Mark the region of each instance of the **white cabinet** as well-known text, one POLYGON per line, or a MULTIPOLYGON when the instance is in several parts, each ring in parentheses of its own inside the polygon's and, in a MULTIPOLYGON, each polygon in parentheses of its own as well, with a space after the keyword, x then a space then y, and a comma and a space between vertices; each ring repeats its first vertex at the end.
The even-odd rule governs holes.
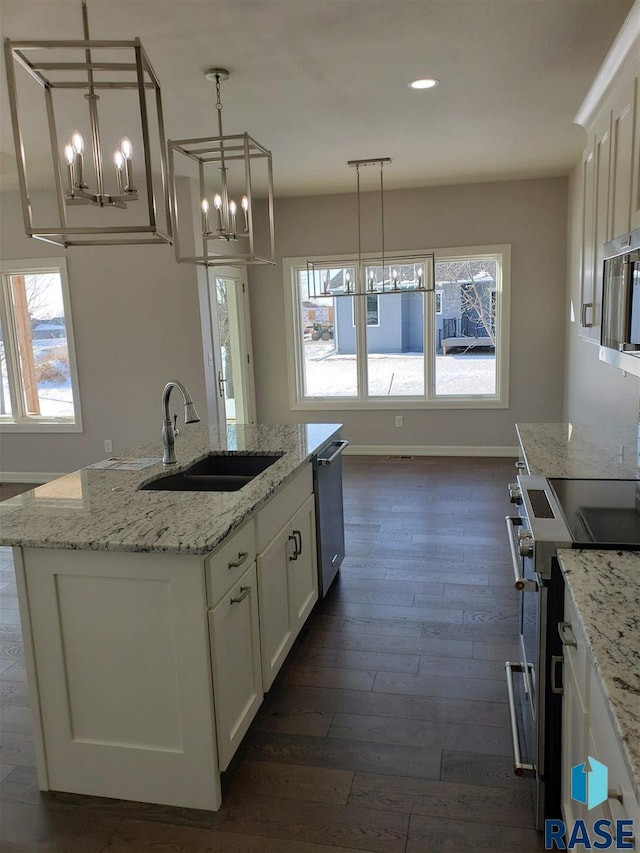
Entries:
POLYGON ((264 689, 269 689, 295 639, 289 599, 289 564, 295 548, 295 542, 291 528, 287 526, 281 530, 268 547, 258 555, 260 630, 262 654, 263 681, 264 689))
POLYGON ((570 599, 567 592, 565 596, 565 620, 559 627, 563 643, 563 656, 562 745, 561 764, 562 770, 561 789, 563 817, 567 825, 573 826, 573 821, 586 818, 586 806, 572 799, 570 787, 571 768, 586 761, 588 742, 588 717, 587 713, 589 669, 586 662, 586 640, 582 632, 570 599))
POLYGON ((257 517, 259 550, 257 561, 263 684, 265 690, 269 689, 294 641, 318 597, 317 559, 315 537, 315 515, 310 465, 290 483, 257 517))
POLYGON ((583 155, 581 170, 582 218, 580 277, 580 314, 578 319, 580 335, 587 338, 594 336, 594 304, 595 300, 594 289, 594 247, 595 243, 594 222, 594 194, 595 186, 594 182, 595 166, 595 137, 591 136, 591 143, 583 155))
POLYGON ((318 580, 316 542, 316 530, 314 496, 310 496, 290 522, 294 540, 294 554, 289 558, 288 573, 288 585, 292 627, 296 636, 304 624, 318 598, 318 580))
POLYGON ((635 135, 637 120, 637 78, 634 78, 620 86, 620 91, 616 92, 612 104, 610 183, 610 225, 608 239, 612 239, 632 229, 633 187, 633 171, 634 155, 635 135))
POLYGON ((598 678, 593 678, 590 692, 589 713, 589 755, 607 766, 608 770, 608 799, 589 812, 589 819, 632 820, 636 835, 636 850, 639 844, 637 836, 640 826, 640 805, 636 799, 629 772, 616 736, 601 682, 598 678))
POLYGON ((601 680, 591 656, 574 603, 568 589, 565 589, 565 622, 559 626, 563 638, 562 761, 562 777, 561 782, 563 818, 568 827, 572 827, 575 820, 582 819, 590 826, 598 819, 614 820, 621 819, 633 820, 635 827, 640 826, 640 807, 636 798, 629 771, 624 760, 622 746, 615 732, 609 703, 605 696, 601 680), (591 809, 571 797, 571 768, 587 762, 590 756, 608 767, 608 800, 591 809))
POLYGON ((39 706, 35 732, 40 788, 171 805, 215 810, 221 803, 213 718, 213 704, 202 561, 198 556, 33 549, 15 549, 21 611, 30 688, 39 706))
POLYGON ((600 335, 602 297, 603 249, 606 242, 640 226, 640 127, 638 97, 640 70, 640 37, 637 19, 638 13, 633 11, 618 39, 615 68, 612 59, 601 70, 575 120, 587 130, 588 142, 582 157, 581 174, 582 226, 580 276, 580 310, 576 319, 579 334, 584 338, 599 343, 600 335))
POLYGON ((238 581, 223 596, 215 608, 209 611, 209 622, 217 739, 220 771, 226 769, 260 705, 263 697, 261 670, 256 566, 254 561, 238 581))

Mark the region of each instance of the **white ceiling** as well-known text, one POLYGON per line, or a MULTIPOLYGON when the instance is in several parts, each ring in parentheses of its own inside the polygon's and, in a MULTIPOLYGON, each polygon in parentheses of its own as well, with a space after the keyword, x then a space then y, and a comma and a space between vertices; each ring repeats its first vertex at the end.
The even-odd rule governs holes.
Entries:
MULTIPOLYGON (((214 86, 203 79, 202 69, 214 65, 228 67, 233 75, 223 87, 224 133, 248 132, 273 152, 275 191, 280 196, 353 191, 355 178, 346 160, 390 156, 393 161, 385 170, 386 188, 566 175, 584 146, 584 131, 571 123, 633 0, 88 0, 91 36, 96 39, 140 37, 161 82, 167 137, 216 136, 214 86), (436 89, 416 93, 407 87, 409 79, 429 75, 441 80, 436 89)), ((80 0, 0 0, 1 35, 15 39, 82 38, 80 0)), ((0 175, 6 186, 15 172, 3 72, 0 138, 0 175)))

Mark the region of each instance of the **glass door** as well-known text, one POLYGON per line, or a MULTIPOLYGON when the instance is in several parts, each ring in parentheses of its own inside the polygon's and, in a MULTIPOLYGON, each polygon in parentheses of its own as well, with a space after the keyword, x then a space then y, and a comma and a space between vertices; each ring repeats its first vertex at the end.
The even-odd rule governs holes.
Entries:
POLYGON ((244 270, 237 268, 217 268, 209 278, 209 301, 217 351, 213 366, 216 373, 214 384, 218 395, 218 418, 220 426, 231 423, 255 423, 255 408, 248 297, 244 270))

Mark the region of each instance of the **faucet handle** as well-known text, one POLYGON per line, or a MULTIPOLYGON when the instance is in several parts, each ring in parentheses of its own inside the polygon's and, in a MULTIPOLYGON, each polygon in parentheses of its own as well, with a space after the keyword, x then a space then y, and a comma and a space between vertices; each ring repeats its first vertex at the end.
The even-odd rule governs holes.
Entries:
POLYGON ((179 434, 179 430, 177 427, 177 414, 173 414, 173 422, 174 420, 173 427, 173 432, 174 436, 178 436, 179 434))

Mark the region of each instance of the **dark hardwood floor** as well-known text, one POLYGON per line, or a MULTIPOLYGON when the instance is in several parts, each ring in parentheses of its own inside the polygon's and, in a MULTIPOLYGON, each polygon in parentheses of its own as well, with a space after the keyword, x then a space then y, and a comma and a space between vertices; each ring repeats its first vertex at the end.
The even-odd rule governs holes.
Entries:
POLYGON ((224 802, 220 812, 211 813, 65 794, 41 794, 37 788, 16 595, 9 549, 0 549, 0 850, 30 853, 170 853, 354 853, 360 851, 395 853, 498 851, 522 853, 544 849, 534 828, 530 784, 513 776, 504 661, 515 654, 517 595, 514 591, 503 518, 509 511, 505 484, 514 476, 513 460, 433 458, 401 459, 350 458, 344 462, 347 556, 335 585, 315 610, 223 779, 224 802))

